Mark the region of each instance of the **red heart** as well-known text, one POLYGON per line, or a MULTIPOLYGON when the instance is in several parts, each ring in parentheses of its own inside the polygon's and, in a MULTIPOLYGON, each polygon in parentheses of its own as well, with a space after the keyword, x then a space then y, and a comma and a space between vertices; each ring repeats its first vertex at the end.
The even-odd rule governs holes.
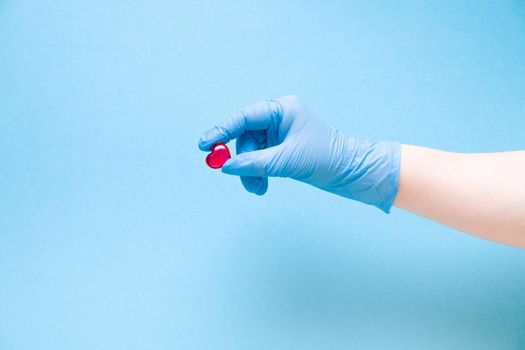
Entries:
POLYGON ((231 158, 230 152, 227 146, 224 143, 220 142, 213 145, 211 149, 211 153, 208 154, 206 158, 206 162, 208 166, 214 169, 221 168, 227 160, 231 158))

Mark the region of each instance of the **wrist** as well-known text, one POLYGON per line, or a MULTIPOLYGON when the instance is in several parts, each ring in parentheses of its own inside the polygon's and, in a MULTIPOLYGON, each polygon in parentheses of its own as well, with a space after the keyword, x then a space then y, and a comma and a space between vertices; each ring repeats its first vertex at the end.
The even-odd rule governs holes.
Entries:
POLYGON ((337 191, 342 196, 375 206, 386 213, 389 213, 398 191, 398 185, 400 169, 400 143, 391 141, 381 141, 373 142, 349 138, 347 141, 348 145, 347 150, 353 150, 343 156, 349 160, 344 170, 345 174, 337 191))

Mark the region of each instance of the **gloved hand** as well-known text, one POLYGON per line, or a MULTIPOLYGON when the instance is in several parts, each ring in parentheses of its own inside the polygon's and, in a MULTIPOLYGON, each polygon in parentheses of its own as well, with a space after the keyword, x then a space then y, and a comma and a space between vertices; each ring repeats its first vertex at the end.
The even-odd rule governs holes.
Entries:
POLYGON ((396 142, 371 142, 348 137, 318 119, 294 96, 286 96, 278 99, 259 103, 245 108, 233 114, 222 123, 204 133, 199 142, 199 148, 204 151, 209 151, 212 145, 218 142, 226 143, 233 139, 237 139, 237 155, 226 162, 222 168, 223 173, 240 176, 246 190, 261 196, 267 191, 269 177, 287 177, 307 183, 338 195, 373 205, 388 213, 397 194, 400 163, 400 145, 396 142))

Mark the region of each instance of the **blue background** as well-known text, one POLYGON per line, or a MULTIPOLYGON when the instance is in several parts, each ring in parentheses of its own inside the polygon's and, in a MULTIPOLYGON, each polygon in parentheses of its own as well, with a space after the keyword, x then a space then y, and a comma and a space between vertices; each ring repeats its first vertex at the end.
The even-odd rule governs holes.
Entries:
POLYGON ((0 349, 128 349, 525 349, 525 251, 475 239, 395 208, 390 215, 286 179, 271 180, 268 194, 258 198, 244 191, 238 179, 207 168, 196 144, 201 133, 236 109, 259 100, 295 93, 317 114, 347 134, 370 139, 387 139, 464 152, 500 151, 525 148, 525 6, 519 1, 356 2, 338 1, 267 1, 263 2, 0 0, 0 349))

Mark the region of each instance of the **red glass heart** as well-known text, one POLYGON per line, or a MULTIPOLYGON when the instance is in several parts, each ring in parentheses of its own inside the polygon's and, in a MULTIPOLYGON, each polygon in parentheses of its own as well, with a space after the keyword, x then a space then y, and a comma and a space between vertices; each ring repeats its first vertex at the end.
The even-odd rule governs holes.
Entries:
POLYGON ((224 143, 220 142, 213 145, 211 149, 211 153, 208 154, 206 158, 206 162, 208 166, 214 169, 221 168, 227 160, 231 158, 230 152, 227 146, 224 143))

